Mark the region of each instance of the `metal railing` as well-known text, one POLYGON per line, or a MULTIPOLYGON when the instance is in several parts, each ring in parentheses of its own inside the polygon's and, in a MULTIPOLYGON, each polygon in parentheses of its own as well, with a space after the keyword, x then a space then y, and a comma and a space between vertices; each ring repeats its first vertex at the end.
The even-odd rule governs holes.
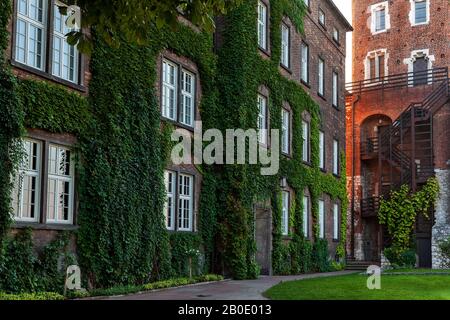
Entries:
POLYGON ((369 197, 371 198, 362 199, 361 202, 361 214, 363 218, 375 217, 377 216, 380 204, 380 197, 369 197))
POLYGON ((361 142, 361 147, 360 145, 361 153, 361 157, 369 157, 377 154, 379 149, 378 137, 371 137, 361 142))
POLYGON ((427 85, 439 82, 448 79, 448 70, 447 66, 442 68, 437 68, 421 71, 390 75, 386 76, 347 83, 344 88, 351 94, 380 90, 393 89, 403 87, 412 87, 422 85, 427 85))

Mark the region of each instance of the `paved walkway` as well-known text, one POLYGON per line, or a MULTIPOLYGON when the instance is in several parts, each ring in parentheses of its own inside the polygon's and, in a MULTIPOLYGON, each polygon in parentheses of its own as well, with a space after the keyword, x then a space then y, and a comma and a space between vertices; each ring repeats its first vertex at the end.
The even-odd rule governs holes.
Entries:
POLYGON ((341 271, 337 272, 312 274, 292 276, 262 276, 256 280, 244 280, 242 281, 232 280, 194 285, 176 288, 172 288, 156 291, 129 295, 125 296, 103 297, 97 298, 104 300, 264 300, 262 293, 281 282, 313 278, 334 276, 354 273, 354 271, 341 271))

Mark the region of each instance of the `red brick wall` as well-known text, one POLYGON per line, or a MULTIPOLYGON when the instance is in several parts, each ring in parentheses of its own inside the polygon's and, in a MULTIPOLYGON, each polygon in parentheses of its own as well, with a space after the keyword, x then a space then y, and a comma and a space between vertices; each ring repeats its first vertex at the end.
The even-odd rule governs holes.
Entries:
POLYGON ((353 38, 353 81, 364 80, 364 61, 368 52, 384 48, 388 49, 389 58, 388 62, 389 74, 407 73, 408 69, 403 60, 410 57, 411 51, 430 48, 430 55, 434 55, 436 60, 432 66, 446 66, 450 65, 450 55, 448 51, 448 45, 450 38, 450 30, 449 17, 450 5, 448 0, 430 0, 430 24, 421 26, 412 26, 409 20, 410 4, 410 0, 403 0, 389 1, 389 10, 391 22, 391 28, 386 32, 375 35, 371 35, 370 26, 367 21, 370 21, 370 11, 369 6, 383 1, 381 0, 353 0, 353 23, 354 27, 353 38))

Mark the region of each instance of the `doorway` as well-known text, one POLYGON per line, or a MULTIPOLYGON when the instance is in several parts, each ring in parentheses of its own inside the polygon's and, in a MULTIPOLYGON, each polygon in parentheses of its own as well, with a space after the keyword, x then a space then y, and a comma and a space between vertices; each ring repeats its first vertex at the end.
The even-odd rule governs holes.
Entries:
POLYGON ((260 267, 262 275, 272 275, 272 211, 270 208, 259 206, 255 206, 255 238, 257 250, 256 255, 256 261, 260 267))

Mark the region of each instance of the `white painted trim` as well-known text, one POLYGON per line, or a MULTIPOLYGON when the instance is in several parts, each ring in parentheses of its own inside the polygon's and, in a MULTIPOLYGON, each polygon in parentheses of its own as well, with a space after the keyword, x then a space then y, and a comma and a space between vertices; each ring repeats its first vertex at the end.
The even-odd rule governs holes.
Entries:
POLYGON ((369 58, 375 58, 376 67, 376 72, 380 73, 379 72, 379 68, 378 63, 379 63, 378 59, 376 59, 378 56, 384 55, 384 61, 385 65, 384 67, 385 73, 384 77, 389 75, 389 70, 388 65, 389 55, 386 48, 383 48, 368 52, 366 57, 364 61, 365 76, 365 80, 368 80, 372 78, 375 78, 379 77, 379 73, 374 77, 370 74, 370 69, 369 58))
MULTIPOLYGON (((434 55, 430 55, 430 50, 428 49, 421 49, 419 50, 413 50, 409 58, 404 59, 404 65, 405 63, 408 67, 408 73, 412 73, 414 69, 414 63, 418 57, 420 57, 424 56, 427 58, 428 62, 428 68, 429 70, 433 68, 433 62, 435 61, 435 57, 434 55)), ((430 74, 428 78, 428 84, 432 84, 433 80, 432 78, 432 74, 430 74)), ((414 84, 414 81, 413 76, 409 81, 409 85, 411 88, 414 84)))
POLYGON ((370 24, 370 28, 372 35, 380 34, 385 32, 391 28, 390 16, 389 11, 389 4, 388 0, 383 2, 377 3, 373 5, 369 6, 369 11, 371 15, 370 24), (376 31, 376 11, 382 10, 380 9, 385 9, 385 29, 380 30, 376 31))
POLYGON ((409 20, 411 24, 411 26, 418 26, 425 25, 429 24, 430 20, 430 0, 410 0, 410 5, 409 20), (415 6, 417 2, 422 2, 425 1, 426 3, 426 21, 422 23, 416 23, 415 20, 415 6))

